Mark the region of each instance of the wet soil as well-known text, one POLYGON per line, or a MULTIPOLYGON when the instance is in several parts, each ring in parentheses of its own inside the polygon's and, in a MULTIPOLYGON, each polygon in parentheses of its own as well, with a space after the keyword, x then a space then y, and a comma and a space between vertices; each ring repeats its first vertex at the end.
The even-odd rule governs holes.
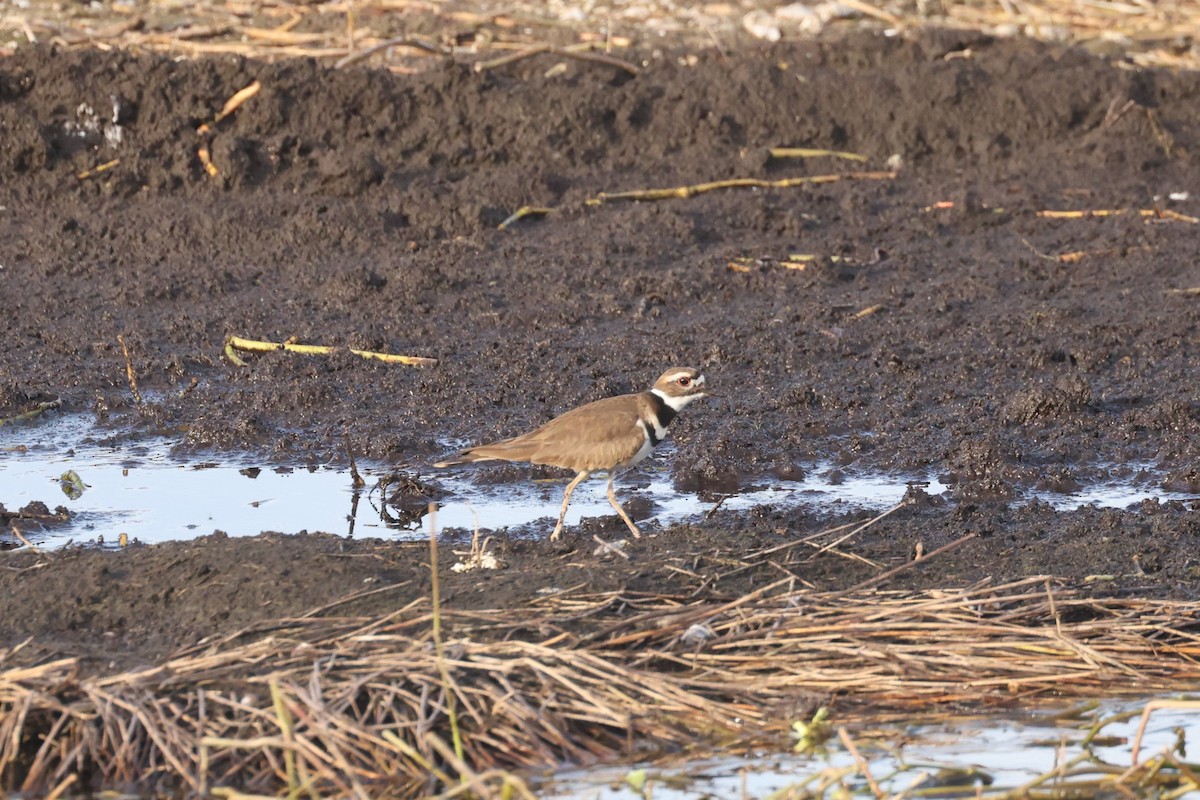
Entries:
MULTIPOLYGON (((1200 201, 1180 195, 1200 184, 1200 76, 1137 69, 1057 46, 964 33, 930 32, 894 38, 874 33, 737 51, 646 52, 638 75, 596 63, 531 60, 482 74, 448 61, 407 77, 368 69, 330 70, 308 61, 187 60, 114 52, 25 48, 0 59, 0 277, 6 336, 0 355, 0 418, 57 397, 62 407, 26 424, 33 435, 57 413, 89 413, 115 439, 167 433, 186 451, 255 452, 266 462, 345 462, 345 433, 357 453, 429 478, 429 463, 456 446, 515 434, 583 401, 643 388, 671 364, 699 365, 722 397, 693 405, 674 425, 673 475, 680 486, 721 489, 831 461, 841 470, 933 474, 953 487, 946 500, 916 502, 843 545, 878 566, 798 547, 738 570, 747 555, 862 516, 834 507, 715 514, 629 543, 630 560, 595 554, 591 533, 612 539, 624 530, 615 517, 588 521, 558 542, 494 539, 504 571, 445 575, 445 603, 518 610, 548 588, 732 596, 785 577, 824 589, 847 588, 973 532, 975 539, 886 581, 884 588, 956 586, 1047 573, 1096 591, 1196 597, 1200 590, 1200 525, 1188 503, 1065 512, 1020 499, 1027 489, 1062 490, 1147 468, 1172 491, 1200 492, 1197 225, 1200 201), (780 188, 724 190, 650 202, 586 202, 600 193, 749 177, 769 179, 895 169, 896 175, 780 188), (318 357, 272 352, 235 367, 221 353, 228 334, 434 357, 438 366, 412 369, 342 354, 318 357), (197 128, 255 79, 263 88, 207 136, 215 177, 199 160, 197 128), (821 147, 864 154, 869 161, 771 159, 769 147, 821 147), (1038 211, 1126 209, 1119 215, 1056 219, 1038 211), (525 204, 557 210, 497 228, 525 204), (790 254, 813 254, 803 270, 787 267, 790 254), (134 398, 120 335, 142 399, 134 398)), ((312 533, 100 550, 7 554, 0 565, 0 648, 32 638, 18 661, 76 652, 93 665, 160 660, 179 646, 333 603, 367 587, 396 587, 333 607, 338 614, 386 611, 430 590, 427 547, 312 533)), ((480 471, 480 480, 525 480, 526 470, 480 471)))

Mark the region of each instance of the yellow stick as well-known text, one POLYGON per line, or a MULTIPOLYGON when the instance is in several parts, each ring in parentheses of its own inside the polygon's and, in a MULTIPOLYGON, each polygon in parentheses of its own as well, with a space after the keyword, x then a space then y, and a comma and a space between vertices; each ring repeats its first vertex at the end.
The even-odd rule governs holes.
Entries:
POLYGON ((219 173, 218 169, 212 161, 210 151, 207 144, 201 144, 197 151, 197 155, 207 173, 212 177, 216 177, 219 173))
MULTIPOLYGON (((1130 209, 1094 209, 1092 210, 1043 210, 1036 212, 1036 216, 1044 218, 1061 219, 1071 219, 1096 218, 1122 215, 1130 212, 1130 209)), ((1137 209, 1132 212, 1142 217, 1175 220, 1195 224, 1200 222, 1200 218, 1189 216, 1171 210, 1145 209, 1137 209)))
MULTIPOLYGON (((309 355, 328 355, 338 352, 344 348, 319 345, 305 345, 288 342, 274 342, 253 340, 231 335, 226 339, 225 354, 237 365, 244 366, 245 362, 235 354, 235 350, 250 352, 271 352, 277 350, 282 350, 309 355)), ((437 359, 423 357, 400 355, 347 348, 352 353, 365 358, 376 359, 386 362, 414 366, 433 366, 438 363, 437 359)))
POLYGON ((587 201, 587 205, 593 206, 616 200, 656 200, 674 198, 688 198, 695 195, 717 190, 731 188, 785 188, 802 185, 831 183, 846 180, 893 180, 896 176, 896 172, 863 172, 810 176, 773 180, 750 178, 738 178, 686 186, 607 193, 603 192, 587 201))
POLYGON ((523 206, 499 224, 497 229, 504 230, 519 220, 531 216, 544 216, 554 212, 554 208, 546 207, 523 206))
POLYGON ((770 148, 769 153, 772 158, 800 158, 831 157, 861 162, 868 161, 867 156, 850 152, 821 149, 776 147, 770 148))
POLYGON ((884 304, 875 304, 861 310, 854 315, 854 319, 860 319, 871 315, 885 308, 884 304))
POLYGON ((261 83, 256 80, 237 92, 227 100, 219 114, 209 123, 202 124, 196 131, 202 135, 208 133, 211 129, 236 110, 247 100, 256 95, 261 90, 261 83))
POLYGON ((120 164, 120 159, 118 158, 103 163, 91 169, 83 171, 77 174, 77 179, 81 180, 85 180, 104 172, 114 168, 120 164))

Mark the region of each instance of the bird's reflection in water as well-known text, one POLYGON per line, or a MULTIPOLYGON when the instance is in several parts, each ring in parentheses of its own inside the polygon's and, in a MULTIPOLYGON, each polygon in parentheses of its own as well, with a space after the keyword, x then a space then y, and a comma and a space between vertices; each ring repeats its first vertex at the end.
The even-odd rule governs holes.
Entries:
POLYGON ((415 530, 420 528, 422 520, 429 512, 430 504, 440 500, 448 494, 436 485, 424 482, 414 475, 403 471, 392 471, 380 477, 375 487, 384 501, 379 508, 380 518, 388 527, 403 530, 415 530))

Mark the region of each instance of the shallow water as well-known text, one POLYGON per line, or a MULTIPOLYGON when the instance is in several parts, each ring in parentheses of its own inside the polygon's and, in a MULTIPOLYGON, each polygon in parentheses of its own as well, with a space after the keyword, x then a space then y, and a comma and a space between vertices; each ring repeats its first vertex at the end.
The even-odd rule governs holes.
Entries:
MULTIPOLYGON (((995 792, 1021 785, 1085 753, 1082 741, 1093 721, 1126 712, 1140 712, 1145 703, 1107 701, 1078 719, 1055 720, 1067 707, 1014 717, 972 718, 914 724, 853 734, 854 742, 882 790, 890 795, 912 787, 917 780, 926 791, 951 771, 973 769, 987 778, 948 788, 936 797, 974 797, 980 788, 995 792)), ((854 766, 854 760, 835 737, 827 743, 827 753, 819 755, 779 755, 771 752, 758 756, 698 760, 669 766, 642 765, 561 771, 537 789, 539 797, 563 800, 627 800, 640 796, 625 781, 632 770, 645 769, 651 787, 647 795, 659 800, 699 800, 703 798, 766 798, 777 792, 782 797, 798 797, 802 783, 813 789, 823 771, 854 766)), ((1200 711, 1159 710, 1153 713, 1142 743, 1141 762, 1175 744, 1179 730, 1194 749, 1200 739, 1200 711)), ((1140 719, 1138 715, 1105 725, 1090 752, 1100 762, 1124 768, 1131 764, 1131 747, 1140 719)), ((842 781, 857 796, 873 796, 860 772, 842 781)), ((1053 781, 1040 787, 1048 791, 1054 787, 1053 781)), ((1191 792, 1185 797, 1200 797, 1200 792, 1191 792)))
MULTIPOLYGON (((233 536, 256 535, 266 530, 293 534, 302 530, 366 536, 424 537, 420 520, 404 525, 380 516, 378 493, 363 493, 356 499, 348 470, 340 466, 269 466, 247 458, 181 459, 171 455, 174 441, 159 437, 132 442, 108 439, 83 416, 51 416, 32 424, 0 426, 0 500, 11 512, 35 500, 70 509, 72 522, 43 531, 28 523, 21 528, 30 541, 53 545, 70 541, 115 543, 121 534, 146 543, 189 539, 219 530, 233 536), (78 499, 69 499, 59 486, 60 476, 72 469, 88 487, 78 499)), ((449 493, 440 504, 437 522, 442 529, 515 529, 528 535, 542 535, 554 525, 565 480, 478 485, 469 470, 431 471, 421 474, 449 493)), ((920 482, 931 496, 948 488, 929 476, 850 473, 815 463, 803 481, 763 479, 737 495, 719 497, 721 510, 738 511, 766 505, 791 506, 803 505, 877 509, 889 508, 904 496, 909 482, 920 482)), ((652 517, 641 525, 648 528, 703 516, 718 506, 717 498, 676 490, 667 472, 670 443, 617 487, 622 501, 642 497, 652 502, 652 517)), ((1149 497, 1184 499, 1143 483, 1120 482, 1090 486, 1076 494, 1037 493, 1042 499, 1063 510, 1087 504, 1123 507, 1149 497)), ((603 480, 599 478, 584 483, 573 497, 566 524, 577 525, 583 518, 612 515, 603 480)), ((387 464, 359 464, 368 488, 391 470, 387 464)), ((1145 479, 1147 469, 1133 471, 1145 479)))

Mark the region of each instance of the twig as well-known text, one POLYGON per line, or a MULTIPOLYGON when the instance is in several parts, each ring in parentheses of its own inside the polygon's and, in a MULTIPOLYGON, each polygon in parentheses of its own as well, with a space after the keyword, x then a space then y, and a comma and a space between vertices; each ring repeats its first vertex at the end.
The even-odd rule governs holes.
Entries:
MULTIPOLYGON (((235 350, 264 353, 279 350, 309 355, 327 355, 339 352, 342 348, 318 345, 305 345, 288 342, 274 342, 253 340, 231 335, 226 339, 225 354, 233 363, 245 367, 245 361, 235 354, 235 350)), ((413 366, 433 366, 438 363, 437 359, 414 356, 399 355, 348 348, 344 348, 350 352, 363 358, 380 360, 385 362, 413 366)))
POLYGON ((139 406, 143 404, 143 401, 139 391, 138 385, 129 350, 122 334, 118 334, 117 338, 123 350, 126 365, 127 377, 131 390, 132 395, 135 401, 139 406))
POLYGON ((69 787, 73 785, 79 778, 79 774, 73 772, 66 777, 46 796, 45 800, 59 800, 69 787))
POLYGON ((837 539, 821 547, 814 553, 812 557, 818 556, 826 552, 847 541, 853 537, 899 510, 911 504, 910 500, 905 499, 837 539))
POLYGON ((450 55, 451 51, 447 48, 420 38, 401 36, 384 41, 361 50, 351 52, 334 63, 334 69, 342 69, 363 60, 380 51, 396 47, 408 47, 439 55, 450 55))
POLYGON ((1169 709, 1200 709, 1200 701, 1164 700, 1154 700, 1147 703, 1144 707, 1131 750, 1131 765, 1137 765, 1143 739, 1148 722, 1153 711, 1169 709))
POLYGON ((1058 263, 1074 263, 1080 261, 1087 255, 1087 251, 1076 251, 1059 255, 1051 255, 1040 251, 1030 242, 1025 237, 1020 237, 1020 241, 1033 253, 1041 259, 1058 263))
POLYGON ((582 44, 559 47, 547 44, 541 44, 485 62, 476 62, 473 69, 477 72, 482 72, 513 64, 522 60, 545 54, 599 63, 622 70, 635 76, 640 72, 636 66, 616 57, 591 51, 591 42, 582 44))
POLYGON ((178 393, 177 398, 181 400, 197 387, 200 381, 199 377, 193 376, 187 385, 178 393))
POLYGON ((26 538, 15 524, 11 524, 10 527, 11 531, 18 540, 25 546, 35 553, 41 553, 41 551, 26 538))
POLYGON ((1036 216, 1044 218, 1059 219, 1078 219, 1101 218, 1113 216, 1119 216, 1131 213, 1144 218, 1153 218, 1185 222, 1192 224, 1200 224, 1200 218, 1189 216, 1167 209, 1094 209, 1077 211, 1069 210, 1041 210, 1036 212, 1036 216))
POLYGON ((366 483, 358 471, 349 432, 348 430, 344 430, 344 437, 352 481, 352 487, 355 489, 361 489, 365 487, 366 483))
MULTIPOLYGON (((442 679, 442 688, 454 746, 454 751, 459 761, 463 760, 463 744, 456 711, 456 697, 447 664, 441 632, 441 613, 439 583, 438 550, 436 519, 438 504, 431 502, 428 507, 430 538, 432 631, 438 668, 442 679)), ((465 780, 465 776, 460 771, 460 780, 465 780)))
POLYGON ((713 515, 717 512, 727 499, 737 496, 733 494, 720 495, 712 508, 705 515, 704 519, 706 520, 711 519, 713 515))
POLYGON ((903 19, 882 9, 876 7, 862 0, 838 0, 844 5, 863 14, 880 20, 893 27, 902 27, 904 23, 903 19))
POLYGON ((904 571, 913 568, 941 555, 951 551, 973 539, 977 538, 977 534, 972 533, 962 537, 929 553, 922 557, 906 563, 842 591, 834 593, 831 597, 838 598, 877 585, 904 571))
POLYGON ((599 546, 597 552, 608 552, 619 556, 629 561, 631 556, 623 551, 623 550, 612 543, 602 540, 598 535, 593 534, 592 538, 599 546))
POLYGON ((85 180, 112 169, 120 164, 120 159, 116 158, 100 164, 93 168, 81 172, 76 175, 78 180, 85 180))
POLYGON ((220 111, 212 121, 202 124, 197 129, 197 133, 202 136, 211 132, 211 130, 248 100, 257 94, 261 89, 261 83, 257 80, 238 91, 227 100, 220 111))
POLYGON ((320 616, 333 608, 371 596, 404 588, 413 582, 409 580, 385 586, 359 591, 312 609, 301 615, 299 619, 303 619, 320 616))
POLYGON ((497 226, 498 230, 504 230, 518 221, 527 217, 536 216, 544 216, 553 213, 556 209, 549 207, 523 206, 516 211, 497 226))
POLYGON ((28 411, 19 413, 13 416, 5 418, 0 418, 0 426, 11 424, 16 422, 34 418, 49 410, 61 407, 61 398, 56 398, 53 400, 40 402, 32 409, 28 411))
POLYGON ((876 798, 884 798, 885 794, 873 776, 866 761, 856 747, 844 726, 838 726, 838 733, 839 738, 853 759, 859 771, 866 780, 876 798))
POLYGON ((692 185, 667 188, 625 191, 612 193, 602 192, 586 201, 586 205, 598 205, 608 202, 628 200, 633 201, 651 201, 675 198, 689 198, 696 195, 723 189, 738 188, 785 188, 806 185, 825 184, 848 180, 894 180, 897 172, 856 172, 850 173, 809 176, 772 180, 753 178, 736 178, 692 185))
POLYGON ((851 152, 809 148, 774 147, 769 149, 769 155, 773 158, 783 159, 788 158, 803 158, 830 157, 861 162, 867 162, 867 156, 851 152))
POLYGON ((197 150, 197 157, 207 173, 211 177, 215 177, 219 174, 219 170, 216 166, 211 157, 211 152, 207 143, 201 143, 197 150))

